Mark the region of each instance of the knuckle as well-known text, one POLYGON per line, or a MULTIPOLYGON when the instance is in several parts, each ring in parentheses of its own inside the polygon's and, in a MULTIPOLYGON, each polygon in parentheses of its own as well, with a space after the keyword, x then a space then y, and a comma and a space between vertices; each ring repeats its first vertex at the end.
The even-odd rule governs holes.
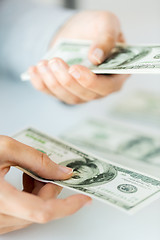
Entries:
POLYGON ((41 211, 40 214, 39 212, 37 217, 36 215, 36 221, 39 223, 45 224, 46 223, 50 221, 51 221, 52 218, 51 215, 50 211, 46 210, 41 211))
POLYGON ((72 201, 71 203, 70 198, 66 198, 66 199, 61 200, 63 201, 63 205, 64 205, 66 209, 70 209, 69 213, 70 212, 73 210, 73 204, 71 208, 72 201))
POLYGON ((57 82, 53 80, 50 84, 49 87, 52 91, 56 91, 57 90, 59 86, 57 82))
POLYGON ((66 78, 64 82, 63 80, 61 84, 65 87, 69 87, 69 89, 72 85, 72 81, 71 78, 66 78))
POLYGON ((66 215, 69 216, 75 213, 81 208, 81 203, 77 200, 78 201, 74 202, 74 205, 70 198, 67 198, 63 200, 64 202, 65 207, 67 210, 67 211, 66 215))
POLYGON ((83 103, 83 100, 77 97, 78 98, 74 97, 76 98, 73 98, 70 102, 71 105, 83 103))
POLYGON ((6 220, 6 215, 5 215, 1 213, 0 216, 0 229, 6 227, 6 223, 5 218, 6 220))
POLYGON ((107 96, 111 93, 110 89, 107 88, 105 91, 101 91, 100 93, 100 97, 98 98, 103 98, 107 96))
POLYGON ((122 86, 123 88, 124 82, 126 80, 122 79, 121 79, 117 81, 116 80, 118 79, 115 79, 113 90, 115 92, 119 91, 120 89, 121 91, 122 86))
POLYGON ((42 213, 38 218, 38 223, 40 223, 44 224, 48 222, 49 222, 50 219, 48 214, 44 213, 42 213))
POLYGON ((89 79, 90 80, 86 81, 83 83, 85 88, 90 89, 96 88, 95 87, 95 85, 94 81, 93 81, 89 79))
POLYGON ((42 91, 42 92, 46 90, 46 87, 44 83, 43 82, 39 82, 39 83, 35 85, 35 88, 40 91, 42 91))
POLYGON ((65 100, 59 99, 64 103, 70 105, 74 105, 74 103, 69 100, 65 100))
POLYGON ((83 94, 83 100, 86 101, 84 102, 93 100, 97 99, 97 94, 93 94, 89 93, 91 94, 87 93, 89 94, 83 94))
POLYGON ((42 206, 38 206, 38 205, 37 203, 37 207, 34 208, 34 210, 31 208, 30 207, 27 211, 27 219, 32 222, 39 223, 46 223, 50 221, 52 216, 51 214, 52 210, 51 212, 51 207, 48 207, 48 206, 47 202, 46 202, 42 200, 41 205, 42 206))
POLYGON ((42 169, 45 168, 46 168, 50 165, 50 161, 48 157, 45 153, 40 152, 40 165, 42 169))
POLYGON ((41 65, 45 65, 49 62, 46 60, 40 60, 37 65, 37 66, 41 65))
POLYGON ((100 97, 99 96, 98 94, 91 94, 90 93, 89 100, 94 100, 100 97))
POLYGON ((106 91, 101 93, 101 96, 104 97, 105 97, 109 95, 114 92, 115 92, 115 88, 114 91, 112 87, 109 87, 106 91))
POLYGON ((12 148, 14 140, 10 137, 6 136, 2 136, 1 134, 0 139, 0 152, 4 151, 3 152, 9 151, 7 150, 11 148, 12 148))
POLYGON ((38 218, 37 213, 34 213, 36 212, 31 209, 27 209, 27 216, 28 220, 34 222, 38 222, 38 218))
POLYGON ((108 43, 113 44, 115 43, 115 36, 111 34, 107 34, 106 38, 108 43))
POLYGON ((94 99, 94 100, 101 99, 103 96, 99 94, 97 94, 95 98, 94 99))

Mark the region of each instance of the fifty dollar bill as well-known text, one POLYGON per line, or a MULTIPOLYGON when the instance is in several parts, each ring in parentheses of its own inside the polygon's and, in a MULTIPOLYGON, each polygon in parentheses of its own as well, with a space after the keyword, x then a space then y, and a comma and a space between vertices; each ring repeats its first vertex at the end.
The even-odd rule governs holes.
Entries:
POLYGON ((45 153, 55 162, 62 165, 73 168, 74 173, 71 179, 63 181, 55 181, 42 178, 38 176, 26 169, 20 169, 22 170, 39 181, 54 183, 63 187, 69 188, 90 196, 119 208, 129 213, 133 213, 147 204, 160 197, 160 182, 159 180, 145 175, 121 166, 112 162, 107 159, 102 159, 84 152, 69 144, 57 139, 48 136, 32 128, 28 128, 15 135, 15 139, 33 147, 36 149, 45 153))

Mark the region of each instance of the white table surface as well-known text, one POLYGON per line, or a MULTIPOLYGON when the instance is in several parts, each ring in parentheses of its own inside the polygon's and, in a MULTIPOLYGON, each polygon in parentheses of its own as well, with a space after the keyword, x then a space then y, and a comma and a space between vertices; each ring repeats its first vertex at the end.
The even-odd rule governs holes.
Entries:
MULTIPOLYGON (((10 239, 14 240, 24 239, 22 240, 35 239, 41 240, 43 239, 68 240, 83 240, 81 239, 92 240, 102 239, 109 240, 115 240, 119 239, 128 240, 137 240, 160 240, 160 200, 158 200, 146 207, 132 217, 112 207, 100 202, 94 200, 91 206, 87 206, 74 215, 57 221, 53 221, 44 225, 35 224, 28 228, 1 236, 0 239, 10 239)), ((99 116, 103 115, 107 116, 107 110, 110 105, 120 94, 115 94, 111 97, 88 104, 86 104, 79 106, 66 106, 50 97, 38 92, 31 87, 30 83, 24 82, 1 76, 0 79, 0 133, 2 134, 11 135, 17 131, 27 126, 33 126, 51 135, 56 136, 75 124, 86 116, 91 115, 99 116)), ((129 89, 139 88, 152 89, 160 92, 160 83, 159 85, 160 76, 152 75, 138 75, 132 77, 126 84, 121 94, 129 89)), ((19 188, 21 187, 21 173, 17 170, 13 169, 6 179, 19 188)), ((67 190, 63 190, 62 197, 72 194, 74 192, 67 190)))

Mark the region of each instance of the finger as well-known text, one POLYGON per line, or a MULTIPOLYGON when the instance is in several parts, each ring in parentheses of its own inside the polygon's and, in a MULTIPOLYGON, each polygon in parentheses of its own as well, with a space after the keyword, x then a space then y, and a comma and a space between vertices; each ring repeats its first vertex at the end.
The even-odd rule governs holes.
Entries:
POLYGON ((54 74, 58 82, 68 91, 77 96, 84 101, 87 101, 95 99, 98 97, 95 93, 83 87, 68 73, 69 67, 62 59, 58 58, 55 58, 49 62, 49 66, 51 70, 54 74))
POLYGON ((48 65, 47 66, 45 61, 41 61, 38 65, 38 71, 39 71, 41 75, 44 71, 43 76, 43 80, 48 88, 52 94, 62 101, 67 103, 70 104, 76 104, 81 103, 84 101, 77 96, 73 94, 63 87, 59 82, 55 76, 55 73, 48 65), (42 70, 43 68, 43 71, 42 70))
POLYGON ((92 203, 90 202, 92 201, 90 197, 80 194, 75 194, 77 195, 73 195, 65 199, 61 199, 49 200, 48 203, 48 208, 51 210, 47 212, 49 213, 44 214, 42 213, 41 217, 38 219, 42 218, 40 222, 44 223, 54 219, 54 220, 57 219, 65 217, 71 215, 75 213, 79 210, 84 206, 92 203))
POLYGON ((109 33, 105 36, 102 38, 100 38, 91 45, 88 56, 90 61, 94 64, 96 65, 100 64, 106 60, 106 58, 110 56, 112 52, 113 48, 115 48, 116 44, 119 43, 125 43, 125 39, 123 33, 121 32, 120 31, 118 35, 109 33))
POLYGON ((92 72, 87 68, 83 66, 75 65, 76 66, 71 66, 70 71, 69 69, 70 74, 74 74, 75 77, 78 76, 77 79, 78 82, 84 87, 91 90, 98 94, 102 97, 106 96, 111 93, 119 90, 122 86, 124 82, 128 77, 130 75, 108 75, 110 76, 104 75, 97 75, 92 72))
POLYGON ((112 33, 107 33, 106 36, 104 36, 95 41, 94 42, 91 46, 89 52, 89 58, 92 63, 96 65, 99 64, 100 64, 111 54, 112 50, 116 45, 117 42, 124 43, 125 43, 125 39, 123 34, 122 32, 118 32, 118 34, 112 33))
POLYGON ((123 33, 121 32, 119 35, 118 42, 123 43, 127 42, 126 41, 123 33))
POLYGON ((97 37, 93 42, 93 43, 90 48, 89 53, 89 58, 92 63, 97 65, 98 64, 102 63, 110 54, 112 49, 115 47, 116 43, 118 40, 121 33, 121 29, 119 21, 117 17, 113 14, 109 12, 108 11, 107 18, 105 13, 100 14, 103 19, 103 21, 100 21, 103 23, 101 27, 99 27, 97 37))
POLYGON ((23 187, 25 188, 22 190, 39 196, 40 197, 45 200, 52 198, 56 198, 60 193, 62 189, 62 187, 56 185, 51 183, 46 184, 38 181, 32 178, 26 174, 24 172, 23 177, 23 187))
MULTIPOLYGON (((8 215, 17 218, 23 219, 27 221, 26 223, 28 223, 28 221, 32 221, 33 218, 40 212, 45 208, 45 201, 39 197, 28 193, 19 191, 14 187, 12 186, 3 179, 1 179, 0 190, 0 210, 1 214, 8 215)), ((17 224, 20 222, 16 222, 17 224)))
POLYGON ((40 182, 34 179, 25 173, 23 173, 23 191, 30 193, 32 193, 36 195, 38 195, 38 194, 40 190, 45 184, 45 183, 40 182))
POLYGON ((29 73, 32 85, 38 90, 47 94, 51 94, 51 93, 45 84, 42 78, 37 70, 38 69, 34 66, 32 67, 30 67, 28 71, 29 73))
POLYGON ((56 185, 51 183, 47 183, 49 184, 45 184, 43 187, 42 186, 39 190, 37 195, 43 199, 43 200, 47 200, 55 198, 59 195, 62 190, 62 187, 56 185))
POLYGON ((89 52, 89 59, 94 65, 100 64, 108 57, 111 52, 111 50, 115 47, 116 43, 116 38, 113 36, 109 34, 108 35, 102 38, 103 37, 99 38, 96 42, 95 41, 92 45, 89 52))
POLYGON ((1 164, 0 167, 0 177, 4 177, 9 171, 10 170, 10 166, 7 166, 4 164, 5 165, 1 164))
POLYGON ((33 222, 44 223, 54 219, 60 218, 68 215, 72 214, 77 211, 88 202, 92 200, 87 196, 79 194, 80 195, 75 195, 65 199, 52 199, 45 201, 39 197, 28 193, 18 191, 15 187, 12 186, 3 179, 1 180, 0 191, 0 209, 1 213, 6 214, 10 214, 10 216, 14 216, 15 217, 24 219, 33 222))
POLYGON ((73 170, 69 168, 62 166, 59 165, 55 163, 51 160, 49 158, 47 155, 31 147, 21 143, 11 138, 3 136, 1 136, 0 139, 0 157, 4 162, 10 166, 12 165, 15 166, 19 166, 26 169, 31 169, 29 170, 44 178, 51 179, 67 179, 71 177, 72 175, 73 170))
POLYGON ((26 225, 20 225, 8 227, 0 228, 0 235, 4 234, 18 230, 28 227, 28 226, 32 224, 28 224, 26 225))
POLYGON ((31 222, 26 220, 11 216, 3 214, 0 214, 0 229, 2 228, 16 226, 21 226, 31 224, 31 222))

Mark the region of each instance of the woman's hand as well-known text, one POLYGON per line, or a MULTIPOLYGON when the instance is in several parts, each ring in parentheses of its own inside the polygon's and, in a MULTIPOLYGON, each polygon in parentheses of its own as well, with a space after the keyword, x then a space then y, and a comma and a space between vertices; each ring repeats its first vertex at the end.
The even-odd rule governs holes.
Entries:
MULTIPOLYGON (((62 59, 55 58, 50 61, 42 61, 29 69, 30 76, 33 86, 37 89, 48 94, 50 94, 63 101, 69 104, 77 104, 87 102, 96 99, 104 97, 120 89, 125 81, 128 77, 128 75, 97 75, 93 73, 85 67, 77 65, 69 67, 62 59)), ((93 43, 89 51, 88 57, 91 62, 96 65, 102 63, 106 59, 110 52, 117 42, 124 42, 124 38, 121 29, 119 21, 116 16, 109 12, 105 11, 84 11, 73 16, 63 27, 57 34, 53 40, 51 46, 54 46, 56 41, 62 38, 92 40, 93 43)))
POLYGON ((62 188, 50 183, 46 184, 39 182, 24 174, 23 177, 23 184, 24 188, 22 192, 18 190, 7 182, 5 181, 4 177, 12 166, 19 166, 31 170, 41 177, 49 179, 62 180, 70 178, 72 175, 72 169, 58 165, 49 159, 47 155, 17 141, 5 136, 0 136, 0 234, 5 233, 23 228, 33 223, 45 223, 51 220, 65 217, 74 213, 91 200, 89 197, 79 194, 71 196, 65 199, 56 199, 62 188))

